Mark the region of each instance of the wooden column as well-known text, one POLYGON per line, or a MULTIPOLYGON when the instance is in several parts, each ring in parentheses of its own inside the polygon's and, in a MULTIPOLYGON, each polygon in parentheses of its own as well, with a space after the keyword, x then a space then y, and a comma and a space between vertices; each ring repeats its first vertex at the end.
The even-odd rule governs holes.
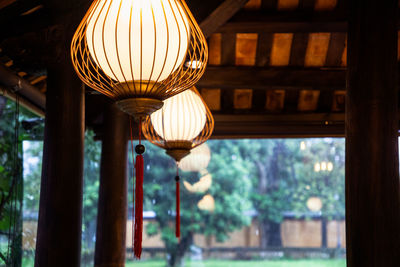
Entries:
POLYGON ((347 267, 396 267, 400 265, 400 216, 399 193, 398 138, 398 114, 397 43, 397 18, 398 0, 351 0, 349 4, 348 59, 348 86, 346 104, 346 217, 347 267))
POLYGON ((38 229, 35 262, 35 267, 71 267, 80 266, 81 236, 82 190, 83 162, 84 132, 84 90, 81 82, 72 67, 69 54, 68 38, 63 36, 70 36, 62 29, 54 29, 54 36, 61 37, 56 47, 49 47, 49 53, 54 57, 54 61, 48 64, 47 93, 44 144, 40 201, 38 229))
POLYGON ((109 105, 105 111, 104 120, 104 129, 102 143, 102 148, 101 167, 99 197, 95 254, 95 267, 114 267, 125 266, 126 236, 127 214, 127 176, 128 170, 127 166, 128 154, 128 141, 129 123, 128 116, 122 112, 114 105, 109 105))

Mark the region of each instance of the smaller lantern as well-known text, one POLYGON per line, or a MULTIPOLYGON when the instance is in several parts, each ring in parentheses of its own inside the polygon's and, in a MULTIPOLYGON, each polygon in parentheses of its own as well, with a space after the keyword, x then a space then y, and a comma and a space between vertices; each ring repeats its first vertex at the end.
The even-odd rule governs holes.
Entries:
POLYGON ((317 212, 321 211, 321 210, 323 206, 322 200, 318 197, 310 197, 307 201, 307 203, 306 204, 308 209, 313 212, 317 212))
POLYGON ((211 113, 207 106, 196 89, 194 87, 170 98, 165 100, 163 107, 146 118, 143 124, 142 132, 148 141, 166 150, 168 155, 176 160, 177 174, 175 178, 176 182, 176 237, 180 238, 180 196, 179 192, 180 184, 179 171, 178 166, 181 159, 188 155, 192 149, 202 144, 211 136, 214 126, 214 121, 211 113))
POLYGON ((199 201, 197 206, 198 206, 199 209, 204 211, 213 212, 215 209, 215 201, 213 197, 209 194, 207 194, 199 201))
POLYGON ((198 182, 194 183, 193 185, 188 182, 185 181, 183 182, 185 187, 189 192, 194 193, 203 193, 207 191, 211 187, 212 183, 212 178, 211 174, 207 173, 207 174, 201 177, 198 182))
POLYGON ((184 171, 196 172, 200 172, 204 171, 207 167, 210 161, 211 157, 211 153, 210 149, 206 143, 203 144, 193 149, 190 154, 182 159, 179 164, 179 168, 184 171))
POLYGON ((198 92, 194 86, 192 88, 170 98, 165 100, 163 107, 146 118, 143 124, 143 131, 144 137, 152 143, 166 150, 166 153, 176 160, 176 162, 180 162, 182 158, 190 154, 191 150, 205 142, 211 136, 214 126, 214 121, 210 111, 198 92))

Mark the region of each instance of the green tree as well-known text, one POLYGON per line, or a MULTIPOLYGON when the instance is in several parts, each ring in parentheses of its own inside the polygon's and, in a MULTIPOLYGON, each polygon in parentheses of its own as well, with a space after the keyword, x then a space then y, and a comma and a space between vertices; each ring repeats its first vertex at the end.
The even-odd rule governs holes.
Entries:
POLYGON ((94 141, 94 132, 88 129, 85 134, 84 163, 84 176, 83 199, 83 206, 82 229, 83 246, 82 247, 84 251, 89 253, 94 250, 94 243, 96 231, 97 207, 98 199, 100 167, 101 149, 101 141, 94 141))
MULTIPOLYGON (((250 218, 243 213, 251 209, 251 204, 249 200, 249 195, 251 187, 250 172, 250 164, 240 156, 238 141, 226 140, 208 142, 212 152, 212 159, 208 167, 208 171, 211 175, 213 180, 211 188, 206 193, 211 194, 215 200, 215 210, 211 212, 203 211, 198 208, 197 204, 205 194, 189 193, 183 186, 181 190, 181 237, 179 242, 174 235, 175 184, 174 178, 176 169, 174 161, 166 155, 163 150, 151 145, 147 145, 148 150, 145 155, 146 170, 144 187, 147 208, 155 211, 157 224, 150 224, 147 230, 148 234, 153 235, 160 232, 168 255, 167 260, 168 266, 180 266, 185 254, 193 243, 193 237, 196 232, 209 236, 215 236, 217 241, 221 242, 227 239, 229 233, 250 223, 250 218)), ((191 183, 197 182, 199 178, 199 173, 182 173, 181 178, 191 183)))
POLYGON ((24 144, 24 174, 24 210, 31 212, 38 212, 39 208, 39 200, 41 180, 42 159, 43 145, 43 141, 25 141, 24 144))
MULTIPOLYGON (((99 178, 99 174, 101 151, 101 142, 94 140, 94 132, 88 129, 85 134, 84 167, 83 207, 82 226, 82 242, 83 255, 92 253, 94 249, 94 244, 96 229, 97 205, 98 200, 99 178)), ((24 157, 28 162, 23 163, 26 168, 24 171, 24 209, 32 213, 38 212, 39 208, 41 174, 43 141, 28 141, 25 146, 24 157), (35 163, 29 164, 29 160, 35 163)), ((36 132, 34 136, 29 135, 25 138, 29 139, 37 139, 42 136, 36 132)), ((43 128, 43 120, 39 126, 39 127, 43 128)))
POLYGON ((298 166, 296 170, 300 178, 299 183, 293 195, 293 199, 294 203, 293 210, 299 212, 309 212, 307 205, 308 198, 315 197, 320 199, 322 203, 322 207, 320 211, 314 212, 321 217, 323 225, 322 230, 322 246, 326 248, 327 244, 326 221, 335 219, 340 220, 344 218, 345 212, 345 179, 344 175, 345 159, 345 143, 344 139, 332 138, 323 138, 319 139, 312 139, 307 141, 307 147, 301 152, 303 164, 298 166), (324 162, 332 164, 332 169, 328 170, 325 165, 324 169, 315 170, 315 164, 320 164, 324 162))
POLYGON ((265 139, 261 140, 243 140, 243 154, 249 161, 252 165, 253 185, 253 190, 252 199, 253 205, 258 214, 257 218, 259 223, 261 239, 261 247, 265 248, 268 246, 281 246, 282 242, 280 234, 280 226, 283 219, 283 213, 292 209, 292 194, 295 189, 297 182, 297 176, 294 167, 298 159, 297 153, 293 148, 293 141, 288 139, 265 139))
POLYGON ((311 197, 319 197, 323 204, 321 214, 323 219, 330 219, 344 216, 344 139, 320 138, 318 139, 280 139, 242 140, 239 144, 242 157, 246 158, 252 164, 253 186, 252 203, 258 214, 261 236, 261 247, 276 246, 282 246, 280 227, 285 211, 299 216, 304 215, 312 216, 307 207, 307 200, 311 197), (314 164, 322 161, 333 163, 334 167, 331 171, 314 172, 314 164), (304 150, 300 149, 301 141, 305 144, 304 150))
MULTIPOLYGON (((8 244, 10 244, 10 250, 4 250, 4 243, 0 243, 0 261, 5 262, 7 266, 21 266, 22 256, 22 218, 23 196, 22 163, 22 141, 27 138, 29 133, 23 130, 20 126, 21 121, 27 119, 34 118, 35 116, 18 105, 14 102, 7 100, 3 97, 0 97, 0 235, 5 235, 8 244)), ((5 241, 2 237, 1 241, 5 241)))

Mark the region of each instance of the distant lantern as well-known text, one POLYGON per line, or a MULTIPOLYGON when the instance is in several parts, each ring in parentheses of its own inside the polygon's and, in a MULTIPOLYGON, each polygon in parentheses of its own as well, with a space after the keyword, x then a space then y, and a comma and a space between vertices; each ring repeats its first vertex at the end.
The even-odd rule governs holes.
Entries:
POLYGON ((333 163, 331 162, 321 161, 323 162, 319 162, 315 163, 314 167, 314 171, 317 172, 321 172, 319 171, 326 172, 326 171, 331 172, 333 169, 333 163))
POLYGON ((215 209, 215 201, 213 197, 209 194, 207 195, 206 195, 199 201, 197 206, 198 206, 199 209, 204 211, 213 212, 215 209))
POLYGON ((152 143, 166 150, 166 153, 176 161, 177 174, 175 178, 176 182, 176 237, 180 237, 180 190, 179 163, 185 156, 189 155, 192 149, 204 143, 211 135, 214 128, 214 121, 211 113, 207 106, 196 89, 194 87, 164 101, 163 107, 146 118, 142 128, 144 136, 152 143))
POLYGON ((306 143, 303 141, 301 141, 300 146, 300 150, 305 150, 306 148, 306 143))
POLYGON ((327 163, 324 161, 322 161, 320 165, 321 166, 321 170, 324 171, 328 170, 327 169, 327 163))
POLYGON ((307 203, 306 204, 308 209, 313 212, 317 212, 321 210, 323 205, 322 200, 318 197, 310 197, 307 201, 307 203))
POLYGON ((210 189, 210 188, 212 184, 212 178, 211 174, 207 173, 199 179, 199 181, 193 184, 193 185, 185 181, 183 182, 185 187, 189 192, 194 193, 203 193, 210 189))
POLYGON ((327 169, 328 171, 332 171, 333 169, 333 163, 332 162, 328 162, 327 165, 327 169))
POLYGON ((211 158, 211 152, 209 146, 205 143, 193 149, 190 154, 182 159, 179 163, 179 168, 184 171, 196 172, 200 172, 205 170, 207 168, 211 158))
POLYGON ((315 163, 314 167, 314 171, 317 172, 321 171, 321 167, 320 163, 315 163))

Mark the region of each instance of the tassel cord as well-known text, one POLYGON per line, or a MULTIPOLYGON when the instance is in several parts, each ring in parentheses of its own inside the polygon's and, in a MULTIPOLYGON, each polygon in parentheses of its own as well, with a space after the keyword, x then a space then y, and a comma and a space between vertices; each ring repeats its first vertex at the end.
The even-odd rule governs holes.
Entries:
POLYGON ((130 133, 131 149, 133 169, 132 170, 132 181, 133 185, 132 200, 132 252, 134 252, 134 234, 135 225, 134 221, 135 215, 135 177, 134 179, 135 173, 135 162, 133 140, 132 118, 131 116, 130 116, 129 115, 130 133))
POLYGON ((180 239, 180 179, 179 175, 178 162, 177 163, 177 168, 175 180, 176 182, 176 223, 175 230, 176 238, 180 239))

